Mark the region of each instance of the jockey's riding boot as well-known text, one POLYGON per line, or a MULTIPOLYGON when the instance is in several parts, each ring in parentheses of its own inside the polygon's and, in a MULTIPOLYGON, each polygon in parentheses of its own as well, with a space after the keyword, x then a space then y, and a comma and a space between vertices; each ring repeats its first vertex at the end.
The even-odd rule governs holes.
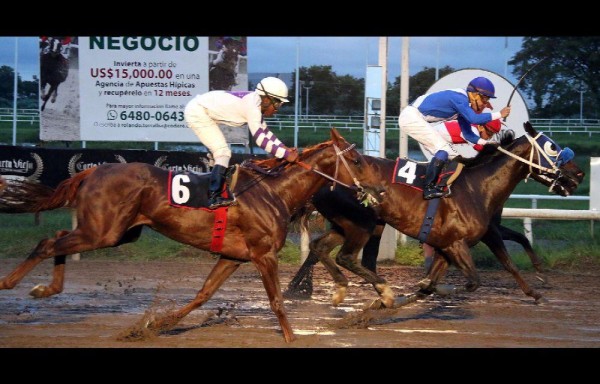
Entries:
POLYGON ((434 157, 428 165, 426 172, 425 179, 425 187, 423 191, 423 198, 427 200, 444 196, 443 187, 438 186, 437 182, 442 169, 447 162, 441 160, 434 157))
POLYGON ((215 209, 221 207, 230 205, 234 202, 233 198, 221 196, 225 180, 225 176, 227 168, 219 164, 215 164, 212 170, 210 177, 208 189, 208 207, 211 209, 215 209))

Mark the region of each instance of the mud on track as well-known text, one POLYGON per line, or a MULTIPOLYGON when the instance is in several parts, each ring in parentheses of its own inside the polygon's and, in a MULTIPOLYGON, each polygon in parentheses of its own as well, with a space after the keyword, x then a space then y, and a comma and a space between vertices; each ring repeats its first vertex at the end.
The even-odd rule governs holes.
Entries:
MULTIPOLYGON (((190 314, 171 331, 136 341, 123 341, 122 337, 149 313, 184 305, 194 297, 215 261, 209 257, 204 258, 138 262, 88 260, 84 255, 81 261, 67 260, 65 292, 47 299, 32 299, 27 292, 37 284, 48 284, 51 278, 52 261, 46 261, 33 270, 15 289, 0 291, 0 347, 66 347, 70 348, 89 347, 143 348, 150 347, 210 348, 333 347, 421 348, 432 347, 600 347, 600 267, 588 267, 577 270, 554 270, 547 273, 548 285, 537 280, 533 272, 525 272, 524 276, 549 302, 538 306, 519 289, 511 276, 503 270, 481 271, 482 286, 475 293, 461 293, 451 297, 434 296, 402 308, 374 311, 362 309, 377 296, 370 285, 363 285, 358 277, 350 276, 351 282, 346 301, 336 308, 329 304, 333 286, 324 268, 319 264, 314 272, 315 285, 312 300, 286 300, 285 304, 291 324, 298 338, 293 344, 285 344, 276 318, 270 309, 266 294, 256 269, 250 264, 243 265, 215 294, 204 306, 190 314)), ((389 266, 379 268, 379 272, 390 282, 396 294, 409 293, 423 274, 422 268, 389 266)), ((279 271, 284 290, 298 266, 281 265, 279 271)), ((0 276, 6 276, 21 259, 2 259, 0 263, 0 276)), ((445 282, 463 285, 464 280, 457 270, 451 270, 445 282)))

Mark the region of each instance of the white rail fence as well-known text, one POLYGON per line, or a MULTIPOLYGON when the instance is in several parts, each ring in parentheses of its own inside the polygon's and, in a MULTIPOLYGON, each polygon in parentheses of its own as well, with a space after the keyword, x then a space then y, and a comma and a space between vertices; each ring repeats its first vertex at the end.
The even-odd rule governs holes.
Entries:
MULTIPOLYGON (((586 134, 591 138, 595 134, 600 134, 600 119, 533 119, 532 117, 531 122, 537 129, 551 135, 555 133, 586 134)), ((300 115, 298 121, 299 129, 305 130, 308 129, 315 131, 319 129, 329 129, 332 125, 339 129, 347 129, 351 131, 355 129, 364 129, 364 116, 314 115, 300 115)), ((279 115, 267 119, 271 128, 279 130, 295 127, 295 115, 279 115)), ((39 111, 36 109, 17 109, 17 122, 39 123, 39 111)), ((386 116, 386 130, 391 131, 395 131, 399 130, 397 116, 386 116)), ((0 108, 0 121, 12 122, 13 118, 13 112, 12 108, 0 108)))
POLYGON ((590 201, 590 196, 571 196, 565 197, 554 195, 531 195, 513 194, 509 198, 520 199, 530 199, 532 208, 512 208, 504 207, 502 214, 502 218, 523 218, 524 234, 533 245, 533 240, 532 219, 567 220, 591 220, 590 227, 590 232, 592 239, 594 235, 594 220, 600 220, 600 211, 595 209, 583 210, 551 209, 541 209, 537 208, 537 200, 583 200, 590 201))

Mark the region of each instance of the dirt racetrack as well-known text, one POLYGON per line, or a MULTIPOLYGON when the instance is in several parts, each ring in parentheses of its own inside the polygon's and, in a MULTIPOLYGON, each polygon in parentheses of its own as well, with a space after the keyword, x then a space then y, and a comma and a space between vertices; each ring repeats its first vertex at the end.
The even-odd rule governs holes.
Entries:
MULTIPOLYGON (((67 260, 65 292, 47 299, 34 299, 27 294, 38 283, 46 284, 50 282, 52 262, 47 261, 38 266, 13 290, 0 291, 0 348, 90 347, 109 348, 244 348, 249 347, 272 348, 345 348, 349 347, 374 348, 536 347, 543 348, 600 347, 600 298, 598 294, 600 270, 596 265, 574 270, 552 270, 547 273, 548 283, 544 284, 531 272, 525 272, 523 277, 545 296, 547 302, 539 305, 523 294, 509 274, 502 270, 481 271, 482 286, 475 293, 461 293, 448 297, 433 296, 404 307, 377 311, 362 309, 376 297, 371 285, 361 285, 360 278, 352 276, 346 301, 336 308, 329 304, 333 285, 321 264, 315 266, 313 295, 311 300, 284 300, 289 318, 298 340, 290 344, 285 343, 276 318, 271 310, 260 277, 252 264, 245 264, 224 284, 206 304, 186 317, 171 331, 133 341, 124 336, 149 313, 183 305, 194 297, 215 261, 211 257, 165 261, 130 262, 86 259, 84 254, 81 261, 67 260)), ((383 265, 378 271, 391 283, 396 294, 409 293, 423 274, 422 268, 383 265)), ((298 266, 280 265, 280 277, 284 290, 298 266)), ((0 276, 4 276, 22 260, 4 258, 0 263, 0 276)), ((464 278, 452 268, 445 282, 463 285, 464 278)))

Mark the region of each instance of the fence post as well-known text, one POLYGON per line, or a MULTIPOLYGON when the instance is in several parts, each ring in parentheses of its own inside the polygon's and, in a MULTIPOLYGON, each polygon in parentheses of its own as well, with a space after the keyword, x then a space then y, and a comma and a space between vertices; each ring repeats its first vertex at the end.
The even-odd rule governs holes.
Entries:
MULTIPOLYGON (((524 225, 524 233, 527 238, 532 245, 533 245, 533 236, 532 223, 532 219, 528 217, 527 217, 523 219, 524 225)), ((533 198, 531 201, 531 208, 536 210, 537 206, 537 199, 533 198)))
MULTIPOLYGON (((77 228, 77 218, 76 211, 75 209, 71 209, 72 228, 73 230, 77 228)), ((76 253, 76 254, 71 255, 71 259, 75 261, 79 261, 80 259, 80 253, 76 253)))
MULTIPOLYGON (((590 157, 590 191, 589 210, 600 210, 600 157, 590 157)), ((590 228, 592 237, 594 237, 594 222, 592 219, 590 228)))

